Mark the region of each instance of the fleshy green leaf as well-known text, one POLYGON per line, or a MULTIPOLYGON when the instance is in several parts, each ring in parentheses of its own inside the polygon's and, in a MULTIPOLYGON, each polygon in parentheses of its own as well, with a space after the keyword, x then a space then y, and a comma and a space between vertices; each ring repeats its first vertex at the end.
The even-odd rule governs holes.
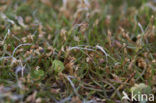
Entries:
POLYGON ((63 71, 65 67, 64 68, 64 64, 60 61, 58 60, 54 60, 52 63, 52 68, 53 68, 55 73, 58 73, 63 71))
MULTIPOLYGON (((141 84, 136 84, 130 89, 131 93, 132 91, 134 95, 147 94, 147 95, 151 93, 152 93, 152 91, 151 87, 143 83, 139 83, 141 84)), ((146 101, 144 100, 142 101, 140 102, 142 103, 146 103, 146 101)))
POLYGON ((31 76, 32 78, 38 80, 42 78, 43 76, 44 78, 44 71, 42 70, 34 70, 33 72, 32 70, 31 76))

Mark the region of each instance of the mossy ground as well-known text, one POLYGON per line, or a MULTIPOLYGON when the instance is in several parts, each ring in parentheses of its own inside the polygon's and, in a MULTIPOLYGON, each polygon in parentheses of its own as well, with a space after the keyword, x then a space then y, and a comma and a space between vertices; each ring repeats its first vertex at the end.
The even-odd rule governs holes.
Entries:
POLYGON ((121 101, 122 95, 122 91, 130 92, 130 88, 136 84, 143 83, 151 87, 153 93, 156 93, 156 44, 156 12, 154 8, 156 4, 152 1, 146 0, 88 0, 83 0, 67 0, 67 3, 63 3, 62 0, 0 0, 0 61, 0 103, 23 103, 21 102, 29 103, 51 103, 55 102, 68 103, 94 102, 107 103, 116 103, 121 101))

